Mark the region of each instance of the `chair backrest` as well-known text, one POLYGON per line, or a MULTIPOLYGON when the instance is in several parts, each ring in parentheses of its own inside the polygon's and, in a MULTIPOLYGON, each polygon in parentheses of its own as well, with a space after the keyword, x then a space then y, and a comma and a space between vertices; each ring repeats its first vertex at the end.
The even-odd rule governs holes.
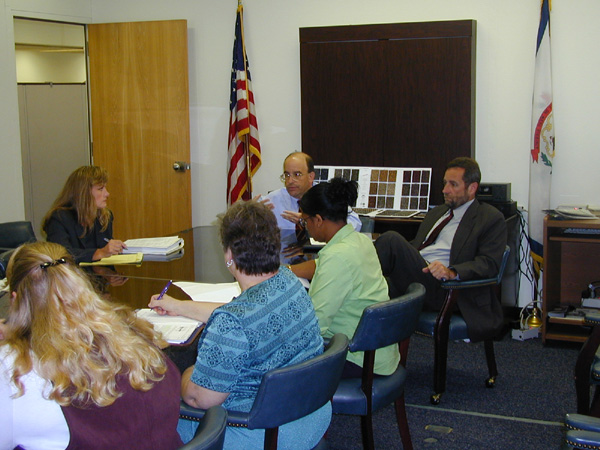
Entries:
POLYGON ((328 347, 323 354, 298 364, 271 370, 264 375, 248 419, 248 429, 262 428, 266 429, 275 428, 303 417, 315 411, 327 403, 333 396, 337 388, 344 366, 348 349, 348 338, 342 334, 335 334, 331 340, 328 347))
POLYGON ((227 411, 220 405, 216 405, 208 409, 201 420, 194 437, 190 442, 179 448, 179 450, 222 450, 224 442, 225 433, 227 422, 227 411))
POLYGON ((425 287, 419 283, 411 283, 405 294, 397 298, 372 305, 364 309, 361 318, 350 343, 349 348, 350 352, 375 350, 405 340, 413 334, 418 323, 418 318, 423 306, 425 295, 425 287))
POLYGON ((36 237, 31 222, 27 221, 18 221, 14 222, 0 223, 0 248, 8 250, 16 248, 23 243, 35 241, 36 237))
POLYGON ((506 245, 497 277, 497 283, 500 284, 505 270, 510 252, 510 248, 509 245, 506 245))
POLYGON ((374 226, 375 222, 373 218, 371 217, 360 215, 359 218, 361 222, 361 230, 359 230, 363 233, 373 233, 374 231, 374 226))

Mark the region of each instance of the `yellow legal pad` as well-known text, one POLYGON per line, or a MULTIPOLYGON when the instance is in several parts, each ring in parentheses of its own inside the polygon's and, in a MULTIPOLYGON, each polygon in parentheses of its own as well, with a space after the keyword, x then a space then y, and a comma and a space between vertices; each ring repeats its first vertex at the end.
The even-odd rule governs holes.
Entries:
POLYGON ((138 253, 113 255, 109 257, 100 259, 100 260, 92 262, 82 262, 78 265, 83 266, 92 266, 99 265, 103 266, 108 265, 117 265, 136 264, 140 264, 143 259, 143 253, 139 252, 138 253))

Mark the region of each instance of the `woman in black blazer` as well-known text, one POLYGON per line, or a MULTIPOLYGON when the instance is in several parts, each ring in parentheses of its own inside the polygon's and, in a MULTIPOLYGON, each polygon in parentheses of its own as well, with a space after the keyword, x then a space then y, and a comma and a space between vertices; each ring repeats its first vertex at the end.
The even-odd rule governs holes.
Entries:
POLYGON ((108 177, 107 170, 98 166, 82 166, 73 172, 67 180, 60 194, 43 220, 42 229, 46 235, 47 241, 60 244, 67 248, 77 262, 89 262, 120 253, 126 247, 122 241, 113 239, 112 223, 113 219, 112 213, 107 207, 107 201, 109 194, 106 188, 108 177))

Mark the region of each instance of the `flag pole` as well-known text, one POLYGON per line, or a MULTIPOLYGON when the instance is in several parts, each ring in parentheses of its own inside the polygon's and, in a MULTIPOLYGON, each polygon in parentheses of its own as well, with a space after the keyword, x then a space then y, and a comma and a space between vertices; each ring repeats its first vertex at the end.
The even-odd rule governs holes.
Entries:
MULTIPOLYGON (((243 16, 243 4, 242 0, 238 0, 238 9, 240 9, 240 20, 242 44, 244 67, 244 71, 246 75, 246 98, 249 105, 249 101, 250 103, 248 84, 248 77, 247 60, 244 33, 243 16)), ((249 133, 244 136, 244 157, 246 162, 247 182, 246 181, 248 196, 250 200, 252 197, 252 178, 250 157, 249 140, 249 133)))

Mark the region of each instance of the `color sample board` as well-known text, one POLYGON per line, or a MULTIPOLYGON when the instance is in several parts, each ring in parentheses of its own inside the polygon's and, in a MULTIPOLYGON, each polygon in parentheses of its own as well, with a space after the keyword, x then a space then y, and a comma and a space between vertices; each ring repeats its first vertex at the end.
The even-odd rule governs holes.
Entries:
POLYGON ((431 168, 403 168, 367 167, 319 166, 315 166, 315 183, 323 182, 335 177, 340 177, 344 179, 357 181, 359 186, 358 198, 356 207, 361 208, 426 211, 428 210, 431 184, 431 168))

